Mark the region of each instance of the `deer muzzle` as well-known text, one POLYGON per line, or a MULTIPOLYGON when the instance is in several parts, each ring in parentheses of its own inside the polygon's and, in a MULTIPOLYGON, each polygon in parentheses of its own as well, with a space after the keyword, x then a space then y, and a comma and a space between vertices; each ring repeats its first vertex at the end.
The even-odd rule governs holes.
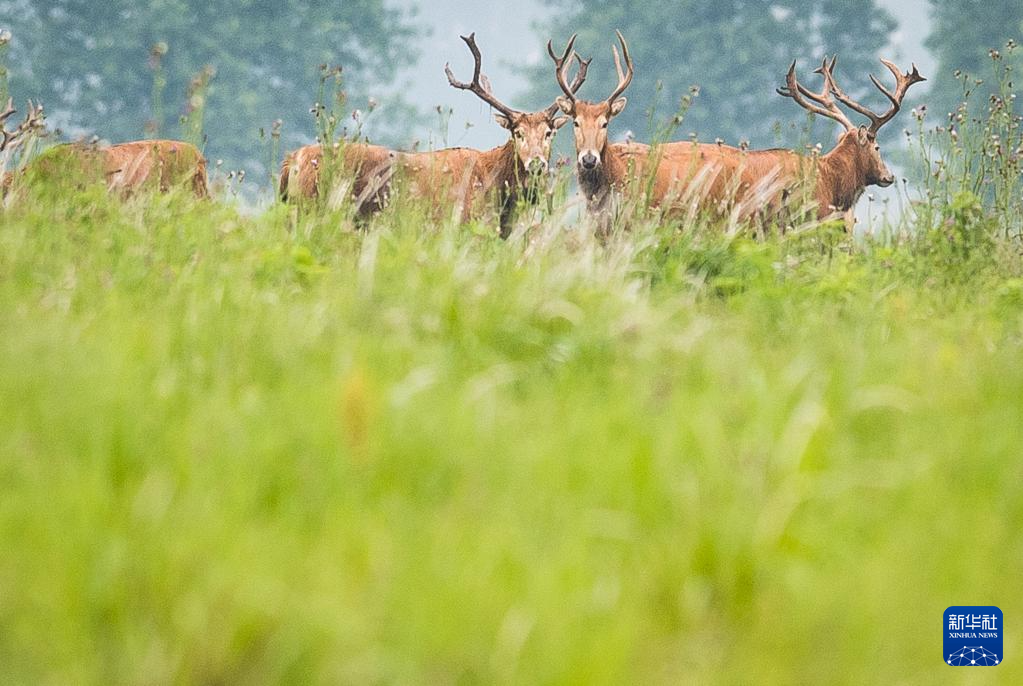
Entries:
POLYGON ((600 164, 600 157, 592 150, 586 150, 580 153, 578 160, 581 167, 586 170, 593 170, 600 164))

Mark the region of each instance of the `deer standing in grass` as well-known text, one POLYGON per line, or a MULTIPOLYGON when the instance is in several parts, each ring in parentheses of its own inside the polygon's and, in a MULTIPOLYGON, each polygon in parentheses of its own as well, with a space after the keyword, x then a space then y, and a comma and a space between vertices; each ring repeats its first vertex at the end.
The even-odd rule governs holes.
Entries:
POLYGON ((749 151, 729 146, 680 142, 662 145, 657 176, 659 188, 668 189, 677 198, 679 189, 702 172, 704 187, 701 191, 705 201, 718 203, 753 201, 751 207, 762 211, 763 199, 775 210, 779 209, 802 183, 813 184, 808 188, 818 219, 838 213, 844 214, 847 230, 852 229, 852 210, 868 185, 886 187, 894 183, 894 176, 882 159, 877 138, 879 130, 896 116, 909 87, 924 80, 914 64, 911 71, 904 74, 889 60, 881 60, 896 78, 896 87, 893 93, 871 74, 871 81, 891 103, 886 113, 878 114, 850 98, 838 85, 833 75, 838 58, 825 59, 815 72, 823 76, 824 84, 822 92, 812 92, 797 81, 794 62, 786 75, 786 85, 776 90, 782 96, 791 98, 804 109, 840 123, 844 130, 836 146, 826 154, 807 156, 788 149, 749 151), (835 100, 868 119, 871 124, 856 126, 839 107, 835 100), (768 198, 749 198, 766 189, 768 198))
POLYGON ((108 147, 84 146, 68 146, 83 156, 99 154, 103 167, 103 175, 110 190, 129 195, 137 191, 150 187, 165 193, 174 187, 188 187, 197 198, 207 198, 209 194, 206 161, 201 152, 193 144, 172 140, 145 140, 112 145, 108 147))
MULTIPOLYGON (((471 92, 497 111, 495 118, 498 124, 509 131, 511 138, 503 145, 487 151, 458 147, 426 152, 396 153, 379 147, 352 143, 344 146, 345 152, 355 153, 355 164, 346 165, 345 172, 356 177, 355 191, 362 187, 371 187, 372 179, 381 177, 380 167, 385 164, 406 185, 412 196, 430 201, 435 207, 455 203, 462 221, 477 218, 487 211, 498 210, 501 238, 510 236, 513 210, 520 201, 536 202, 535 182, 547 175, 553 136, 569 119, 558 115, 557 103, 537 112, 527 113, 510 108, 493 95, 482 73, 482 58, 473 33, 462 37, 474 59, 474 70, 471 83, 457 81, 448 64, 445 70, 450 86, 471 92)), ((282 170, 282 192, 292 167, 298 168, 298 185, 303 196, 315 191, 318 171, 312 164, 299 167, 300 155, 317 156, 320 148, 314 144, 291 154, 282 170)), ((580 64, 572 85, 565 87, 573 93, 583 85, 589 61, 573 56, 580 64)), ((379 195, 391 194, 390 177, 381 186, 379 195)), ((381 202, 375 201, 369 211, 377 210, 381 202)))
MULTIPOLYGON (((385 205, 389 189, 389 183, 397 153, 382 146, 356 142, 345 142, 334 147, 331 163, 337 167, 332 171, 351 181, 351 192, 358 213, 362 218, 378 211, 385 205)), ((295 198, 313 198, 318 197, 324 162, 322 146, 318 144, 311 144, 295 150, 285 157, 280 171, 279 196, 284 203, 295 198)))
POLYGON ((628 100, 622 95, 633 80, 634 66, 627 43, 619 30, 617 36, 622 48, 621 57, 616 46, 611 46, 619 83, 609 97, 599 103, 579 100, 567 81, 566 73, 577 35, 573 35, 561 57, 557 56, 549 40, 547 46, 549 54, 555 65, 556 79, 564 94, 555 101, 559 109, 574 121, 574 134, 577 157, 577 176, 581 192, 586 197, 588 211, 601 219, 600 234, 607 231, 614 199, 622 193, 630 181, 642 173, 650 154, 649 146, 633 143, 611 143, 608 139, 608 127, 611 121, 624 110, 628 100), (624 71, 621 62, 622 55, 626 61, 624 71))
MULTIPOLYGON (((69 181, 81 184, 104 183, 109 191, 125 196, 150 188, 166 193, 174 187, 188 187, 197 198, 208 198, 206 162, 199 150, 189 143, 169 140, 144 140, 106 146, 76 143, 55 146, 30 163, 25 171, 64 182, 69 181)), ((14 178, 9 172, 4 179, 4 189, 8 190, 14 178)))

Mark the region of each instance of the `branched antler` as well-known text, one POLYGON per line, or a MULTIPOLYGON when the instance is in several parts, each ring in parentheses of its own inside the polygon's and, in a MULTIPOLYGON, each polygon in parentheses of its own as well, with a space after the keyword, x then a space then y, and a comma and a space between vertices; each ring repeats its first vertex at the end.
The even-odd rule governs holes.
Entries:
MULTIPOLYGON (((573 80, 566 93, 571 93, 570 97, 575 101, 575 95, 586 80, 588 68, 593 58, 584 60, 579 54, 573 51, 569 63, 573 60, 578 61, 579 67, 573 80)), ((559 109, 556 99, 545 111, 549 117, 553 116, 559 109)), ((549 40, 548 45, 549 51, 554 58, 560 72, 562 61, 553 55, 549 40)))
POLYGON ((612 46, 615 65, 619 80, 617 86, 611 95, 608 97, 607 102, 612 103, 627 89, 634 77, 634 64, 627 43, 620 30, 616 30, 616 34, 621 44, 622 50, 622 54, 626 62, 626 71, 623 72, 620 55, 616 46, 612 46))
MULTIPOLYGON (((556 77, 559 85, 567 98, 573 103, 577 101, 576 93, 585 80, 588 67, 593 59, 583 60, 573 49, 578 34, 574 34, 569 40, 564 52, 560 57, 554 51, 552 41, 548 41, 547 45, 548 53, 555 65, 556 77), (571 86, 567 81, 567 71, 574 58, 579 62, 579 69, 571 86)), ((622 50, 626 61, 627 73, 623 71, 620 56, 616 47, 612 47, 619 80, 618 86, 606 102, 612 102, 619 97, 630 84, 634 74, 633 62, 627 44, 620 31, 615 31, 622 45, 622 50)))
POLYGON ((494 96, 488 84, 485 84, 486 76, 481 74, 482 57, 475 40, 475 32, 467 36, 460 36, 467 45, 474 58, 474 73, 471 83, 466 83, 456 80, 448 64, 445 65, 445 72, 451 86, 463 90, 467 90, 476 94, 479 98, 510 119, 515 117, 519 112, 505 105, 494 96))
POLYGON ((811 91, 798 82, 795 72, 796 61, 793 61, 786 75, 786 86, 776 89, 778 94, 792 99, 803 108, 814 113, 831 119, 838 122, 848 131, 855 130, 856 126, 838 107, 831 96, 833 82, 831 74, 837 59, 829 63, 826 56, 821 65, 815 72, 823 75, 825 82, 823 90, 819 93, 811 91))
POLYGON ((871 82, 891 101, 891 107, 883 114, 879 115, 847 95, 834 79, 834 71, 837 61, 837 55, 829 62, 826 56, 821 66, 814 72, 823 75, 825 82, 824 92, 814 93, 799 84, 795 77, 795 61, 787 74, 787 86, 776 90, 779 94, 793 99, 804 108, 840 122, 848 131, 857 128, 838 108, 831 96, 837 98, 840 103, 869 119, 871 123, 868 130, 875 134, 898 113, 907 91, 912 85, 927 80, 919 74, 915 63, 911 71, 903 74, 895 64, 882 58, 882 63, 892 72, 896 79, 896 88, 894 92, 890 91, 874 76, 870 75, 871 82), (805 96, 822 107, 807 102, 800 96, 805 96))
POLYGON ((45 117, 43 107, 39 105, 34 105, 30 100, 25 118, 13 131, 9 131, 6 125, 11 116, 17 112, 13 105, 13 99, 9 99, 4 109, 0 114, 0 152, 12 151, 24 143, 28 136, 41 132, 45 126, 45 117))
POLYGON ((909 88, 916 83, 927 81, 919 72, 915 64, 911 66, 911 71, 903 74, 893 62, 885 59, 881 59, 882 64, 890 70, 896 79, 896 89, 894 93, 887 89, 874 75, 870 75, 871 81, 886 97, 891 103, 891 107, 883 114, 879 115, 857 102, 848 97, 832 80, 832 91, 839 101, 870 119, 871 123, 870 130, 875 134, 900 111, 902 102, 909 88))
MULTIPOLYGON (((567 68, 571 61, 571 57, 576 54, 572 51, 577 37, 575 33, 570 39, 562 56, 560 57, 554 52, 551 40, 548 40, 547 47, 549 55, 554 62, 557 81, 565 96, 573 103, 577 101, 576 94, 577 88, 570 87, 566 79, 567 68)), ((580 70, 585 77, 585 70, 588 66, 590 61, 581 62, 580 70)))

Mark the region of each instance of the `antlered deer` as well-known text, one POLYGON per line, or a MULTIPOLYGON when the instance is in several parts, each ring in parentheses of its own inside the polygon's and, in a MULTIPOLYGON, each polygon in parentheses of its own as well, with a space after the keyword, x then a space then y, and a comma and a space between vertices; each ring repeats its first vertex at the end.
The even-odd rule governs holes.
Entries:
POLYGON ((724 193, 733 191, 739 201, 769 180, 775 180, 774 186, 782 189, 781 197, 771 197, 769 204, 776 205, 793 191, 802 181, 809 180, 817 216, 823 218, 834 213, 846 213, 847 228, 852 228, 848 215, 868 185, 887 187, 894 183, 894 177, 881 157, 877 136, 879 130, 897 114, 909 87, 924 80, 914 64, 911 71, 904 74, 890 60, 880 60, 896 77, 896 88, 893 93, 871 74, 871 80, 892 104, 887 111, 879 115, 847 96, 834 80, 835 57, 829 62, 827 58, 815 72, 824 76, 824 87, 820 93, 812 92, 797 81, 794 62, 786 75, 786 86, 776 89, 780 95, 791 98, 804 109, 839 122, 845 130, 835 147, 827 154, 809 157, 792 150, 780 149, 749 151, 727 146, 679 142, 664 145, 657 174, 658 187, 678 192, 678 180, 692 179, 695 174, 711 165, 715 169, 703 179, 712 181, 705 190, 707 199, 722 202, 724 193), (856 126, 838 106, 835 99, 870 120, 870 125, 856 126))
MULTIPOLYGON (((486 151, 458 147, 426 152, 397 153, 375 146, 348 144, 343 149, 354 152, 354 164, 345 163, 345 173, 355 176, 354 189, 371 188, 374 182, 380 187, 379 196, 390 194, 390 172, 404 181, 413 196, 430 200, 437 205, 454 202, 459 207, 462 220, 474 218, 487 209, 496 208, 500 219, 500 234, 505 239, 510 233, 512 211, 520 200, 535 201, 537 197, 529 192, 532 180, 547 173, 553 135, 569 118, 559 116, 557 103, 537 112, 527 113, 512 109, 496 98, 484 82, 481 54, 474 35, 462 36, 474 59, 474 70, 471 83, 459 82, 447 64, 444 68, 451 86, 474 94, 497 111, 495 120, 512 135, 505 145, 486 151), (388 171, 388 180, 382 184, 378 181, 385 167, 388 171)), ((300 165, 300 155, 317 158, 321 148, 315 144, 291 154, 282 169, 282 197, 292 168, 298 169, 298 188, 306 196, 315 193, 319 169, 313 164, 300 165)), ((583 85, 589 61, 573 55, 580 65, 572 84, 566 87, 572 94, 583 85)), ((372 202, 368 211, 379 209, 380 202, 372 202)))
POLYGON ((599 102, 591 102, 578 99, 568 85, 565 74, 577 35, 573 35, 561 57, 557 56, 549 40, 547 46, 549 54, 555 65, 556 78, 564 94, 555 101, 560 110, 573 119, 577 160, 577 174, 580 188, 586 199, 589 212, 604 216, 610 208, 612 198, 623 191, 630 180, 641 174, 649 155, 649 146, 632 143, 610 143, 608 139, 608 126, 611 120, 623 111, 628 101, 622 95, 634 77, 634 66, 628 45, 619 30, 617 36, 620 42, 626 66, 624 71, 617 47, 613 46, 612 50, 619 83, 607 99, 599 102))

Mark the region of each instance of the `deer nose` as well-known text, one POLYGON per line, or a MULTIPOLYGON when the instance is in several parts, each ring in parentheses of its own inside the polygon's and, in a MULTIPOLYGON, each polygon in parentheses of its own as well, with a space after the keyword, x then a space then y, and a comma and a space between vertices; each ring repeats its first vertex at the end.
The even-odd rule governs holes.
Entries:
POLYGON ((594 169, 598 165, 599 159, 596 155, 591 152, 587 152, 580 157, 580 162, 584 169, 590 170, 594 169))
POLYGON ((548 164, 547 160, 542 158, 537 157, 530 160, 527 168, 530 173, 537 174, 545 172, 547 170, 548 164))
POLYGON ((889 174, 890 175, 885 175, 881 177, 878 183, 879 187, 888 187, 892 185, 895 180, 894 176, 889 174))

